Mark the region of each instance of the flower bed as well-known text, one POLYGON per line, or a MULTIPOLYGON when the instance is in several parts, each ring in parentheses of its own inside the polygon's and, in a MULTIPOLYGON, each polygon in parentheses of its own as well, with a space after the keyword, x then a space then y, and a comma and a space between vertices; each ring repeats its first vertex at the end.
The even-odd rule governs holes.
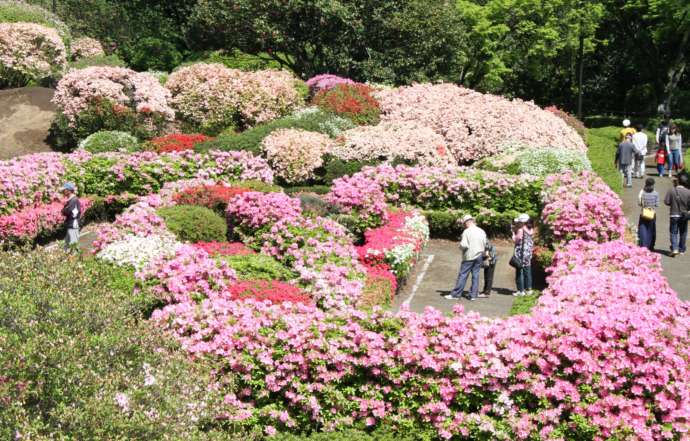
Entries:
POLYGON ((148 143, 151 149, 159 153, 178 152, 188 150, 194 150, 195 145, 214 139, 202 134, 172 134, 151 139, 148 143))
MULTIPOLYGON (((62 210, 64 203, 56 201, 47 204, 43 204, 32 207, 28 207, 8 215, 0 216, 0 244, 18 243, 19 244, 31 242, 40 236, 47 236, 54 233, 63 227, 64 221, 62 210)), ((86 215, 91 205, 91 200, 87 198, 81 198, 82 216, 86 215)))
POLYGON ((62 72, 66 64, 66 48, 57 30, 34 23, 0 23, 0 83, 5 87, 23 87, 34 81, 41 81, 56 76, 62 72))
POLYGON ((462 87, 449 84, 417 84, 412 86, 380 90, 375 94, 381 105, 382 121, 399 122, 409 121, 429 127, 444 137, 451 153, 459 163, 469 163, 492 155, 499 152, 502 145, 509 142, 517 142, 533 147, 550 147, 586 151, 586 146, 582 138, 560 118, 540 108, 532 103, 519 100, 508 100, 499 96, 479 93, 462 87))
POLYGON ((87 152, 79 151, 71 154, 45 153, 24 156, 7 161, 0 161, 0 214, 9 214, 16 210, 51 201, 56 191, 66 181, 76 182, 80 194, 104 196, 115 194, 132 193, 142 195, 158 191, 167 182, 193 178, 232 180, 256 180, 272 183, 273 174, 264 160, 242 152, 212 152, 208 154, 198 154, 191 152, 160 154, 152 152, 141 152, 132 154, 110 153, 92 155, 87 152))

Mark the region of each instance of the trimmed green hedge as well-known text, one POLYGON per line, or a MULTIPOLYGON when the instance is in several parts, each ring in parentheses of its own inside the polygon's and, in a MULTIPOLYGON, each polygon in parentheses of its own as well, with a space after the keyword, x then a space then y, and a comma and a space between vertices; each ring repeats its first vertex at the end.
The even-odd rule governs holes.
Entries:
POLYGON ((289 281, 297 278, 297 274, 270 256, 262 254, 251 254, 245 255, 224 256, 219 258, 227 262, 230 267, 234 269, 239 280, 272 280, 289 281))
POLYGON ((199 242, 223 242, 227 240, 227 224, 226 220, 209 208, 199 206, 187 205, 177 205, 179 206, 165 207, 157 210, 157 214, 163 218, 169 230, 175 234, 179 240, 192 243, 199 242))

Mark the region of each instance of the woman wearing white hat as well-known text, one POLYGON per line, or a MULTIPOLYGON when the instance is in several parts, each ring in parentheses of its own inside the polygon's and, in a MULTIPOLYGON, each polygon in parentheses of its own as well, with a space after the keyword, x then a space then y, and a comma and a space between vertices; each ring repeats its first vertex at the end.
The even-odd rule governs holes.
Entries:
POLYGON ((526 214, 522 214, 514 220, 513 232, 514 250, 514 254, 509 263, 516 269, 516 285, 517 291, 512 295, 517 296, 522 296, 526 295, 532 291, 532 282, 531 263, 534 245, 533 238, 534 231, 530 223, 530 217, 526 214))
POLYGON ((622 123, 623 127, 623 128, 620 132, 620 140, 621 142, 625 140, 625 139, 628 134, 633 135, 636 133, 636 129, 632 127, 631 126, 631 121, 628 119, 624 119, 622 123))

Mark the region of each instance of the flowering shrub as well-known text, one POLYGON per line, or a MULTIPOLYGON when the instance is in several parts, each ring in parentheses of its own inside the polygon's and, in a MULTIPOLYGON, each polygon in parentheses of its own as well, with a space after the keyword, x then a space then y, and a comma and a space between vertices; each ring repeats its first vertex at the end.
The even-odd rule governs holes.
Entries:
POLYGON ((587 130, 583 122, 576 117, 560 109, 556 106, 549 106, 544 109, 549 112, 562 119, 565 123, 576 131, 584 141, 586 139, 587 130))
POLYGON ((187 150, 193 150, 197 144, 211 140, 211 138, 202 134, 172 134, 151 139, 148 143, 151 149, 159 153, 176 152, 187 150))
POLYGON ((296 279, 297 274, 287 267, 279 262, 273 257, 263 254, 249 253, 250 254, 225 256, 221 259, 228 264, 236 273, 238 280, 245 281, 249 280, 254 281, 258 280, 275 281, 283 281, 290 282, 296 279))
POLYGON ((291 222, 301 217, 301 208, 299 199, 292 198, 282 193, 245 192, 234 197, 228 205, 227 215, 235 232, 247 238, 252 238, 257 231, 281 220, 285 222, 291 222))
POLYGON ((23 87, 33 82, 39 82, 55 76, 62 72, 66 64, 66 48, 57 30, 34 23, 23 23, 0 23, 0 83, 5 87, 23 87))
POLYGON ((179 205, 197 205, 209 208, 218 211, 226 211, 228 203, 233 197, 253 190, 245 188, 228 186, 226 185, 215 184, 186 188, 181 193, 176 193, 173 197, 174 202, 179 205))
POLYGON ((137 273, 137 277, 146 285, 151 287, 152 292, 161 299, 167 302, 186 302, 200 296, 210 298, 221 296, 236 280, 235 272, 225 262, 212 260, 204 250, 188 245, 181 245, 172 257, 161 256, 155 259, 141 271, 137 273))
POLYGON ((206 133, 217 133, 226 128, 235 126, 248 127, 286 115, 300 105, 301 99, 295 87, 297 79, 287 72, 274 70, 247 72, 227 68, 220 64, 197 63, 178 70, 171 74, 166 84, 173 96, 172 103, 180 118, 192 126, 206 133))
POLYGON ((310 95, 313 96, 320 92, 324 90, 329 90, 335 87, 340 84, 356 84, 353 80, 335 75, 331 74, 321 74, 313 77, 307 80, 306 84, 309 89, 310 95))
POLYGON ((254 254, 256 253, 244 244, 240 242, 199 242, 192 244, 195 247, 203 250, 213 257, 218 256, 231 256, 235 255, 240 256, 254 254))
POLYGON ((97 253, 97 257, 121 266, 128 265, 134 267, 135 270, 141 270, 156 258, 163 256, 168 257, 174 256, 176 252, 182 244, 170 235, 153 235, 145 237, 129 234, 121 239, 110 243, 97 253))
POLYGON ((586 146, 582 138, 561 119, 531 103, 518 100, 510 100, 497 96, 478 93, 462 87, 449 84, 417 84, 400 88, 380 90, 375 94, 381 105, 382 120, 394 122, 410 121, 430 128, 445 138, 448 148, 457 161, 461 163, 469 163, 492 155, 499 152, 500 146, 509 141, 522 143, 533 148, 550 147, 580 151, 586 151, 586 146))
POLYGON ((614 240, 623 236, 625 229, 626 221, 622 208, 622 202, 612 190, 598 177, 594 173, 584 172, 580 174, 568 173, 546 177, 545 185, 544 207, 542 211, 542 222, 549 227, 552 241, 560 242, 581 239, 603 242, 614 240))
POLYGON ((365 308, 383 305, 390 303, 393 299, 396 293, 397 287, 397 278, 386 264, 381 264, 374 266, 364 264, 367 276, 361 297, 357 305, 358 308, 365 308))
POLYGON ((443 167, 418 167, 381 165, 377 167, 366 167, 359 173, 336 180, 327 197, 330 202, 340 207, 344 211, 357 217, 368 226, 378 226, 385 217, 386 202, 398 205, 408 205, 424 209, 455 209, 485 216, 498 216, 502 213, 527 212, 535 214, 540 212, 541 202, 539 198, 541 183, 537 178, 529 176, 516 176, 453 166, 443 167))
POLYGON ((560 149, 531 149, 518 154, 515 162, 507 167, 508 171, 518 174, 527 174, 537 176, 545 176, 553 174, 564 173, 570 171, 577 173, 584 171, 592 171, 591 163, 584 152, 560 149))
POLYGON ((129 131, 143 138, 148 138, 161 132, 166 125, 174 119, 174 112, 168 103, 171 98, 170 92, 161 85, 156 78, 146 73, 139 73, 126 68, 102 66, 96 66, 70 71, 58 83, 53 101, 57 105, 58 115, 55 125, 57 131, 64 132, 66 136, 81 138, 99 130, 118 130, 129 131))
POLYGON ((71 45, 71 59, 76 60, 86 58, 105 56, 105 53, 101 44, 98 40, 88 37, 82 37, 73 41, 71 45))
POLYGON ((173 238, 174 236, 167 228, 164 221, 156 212, 155 208, 146 202, 138 202, 130 207, 121 214, 117 216, 115 221, 111 224, 105 224, 98 229, 96 239, 93 243, 93 253, 96 254, 111 244, 116 242, 123 241, 125 237, 137 236, 142 237, 157 236, 173 238))
POLYGON ((269 281, 265 280, 249 280, 238 282, 230 286, 225 294, 232 300, 238 300, 253 299, 262 302, 267 302, 273 304, 277 304, 286 302, 297 303, 310 304, 311 300, 309 296, 301 291, 298 287, 293 286, 286 283, 273 280, 269 281))
MULTIPOLYGON (((61 212, 65 203, 56 201, 49 203, 26 208, 8 215, 4 215, 0 216, 0 244, 5 243, 27 243, 32 241, 41 236, 49 235, 54 233, 63 227, 64 217, 61 212)), ((82 206, 82 216, 87 212, 92 203, 90 199, 81 197, 80 201, 82 206)))
POLYGON ((358 125, 368 125, 379 123, 380 106, 376 98, 372 95, 373 91, 369 86, 362 84, 340 84, 329 90, 323 90, 314 97, 313 102, 322 109, 348 118, 358 125))
POLYGON ((126 132, 114 131, 100 131, 90 135, 82 141, 80 143, 78 147, 92 153, 99 153, 124 150, 129 151, 136 151, 139 143, 137 138, 126 132))
POLYGON ((402 160, 422 165, 429 165, 444 166, 454 161, 449 156, 444 138, 427 127, 408 122, 385 122, 374 126, 363 126, 343 132, 331 152, 333 156, 345 160, 402 160))
POLYGON ((427 221, 421 213, 400 211, 387 214, 387 221, 383 226, 368 230, 364 234, 365 243, 357 249, 360 260, 368 266, 375 266, 386 265, 395 276, 401 279, 407 275, 415 263, 421 250, 429 239, 429 227, 427 221))
POLYGON ((332 142, 328 136, 318 133, 295 129, 280 129, 274 131, 264 138, 262 142, 262 149, 268 161, 278 177, 282 178, 286 183, 300 183, 314 178, 314 171, 323 165, 323 156, 328 153, 332 142))

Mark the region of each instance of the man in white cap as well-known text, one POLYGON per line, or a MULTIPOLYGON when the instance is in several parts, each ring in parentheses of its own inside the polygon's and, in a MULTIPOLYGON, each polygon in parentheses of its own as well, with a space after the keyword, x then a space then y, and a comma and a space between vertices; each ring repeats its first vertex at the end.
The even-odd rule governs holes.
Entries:
POLYGON ((472 273, 472 282, 470 292, 468 299, 472 301, 476 300, 479 295, 479 276, 482 265, 483 258, 487 247, 487 237, 485 232, 476 225, 474 218, 470 215, 465 215, 461 220, 464 226, 464 230, 461 238, 460 247, 463 253, 463 258, 455 287, 445 298, 453 300, 459 299, 462 296, 469 274, 472 273))
POLYGON ((635 128, 631 127, 631 121, 628 119, 624 119, 622 123, 623 124, 623 128, 620 132, 620 141, 623 142, 628 134, 632 136, 632 135, 636 133, 636 132, 635 128))
POLYGON ((76 184, 68 182, 63 185, 62 191, 63 195, 67 198, 64 206, 62 210, 62 214, 65 218, 64 224, 66 229, 65 244, 65 249, 69 251, 75 247, 79 240, 79 224, 82 211, 81 203, 80 202, 76 195, 76 184))

